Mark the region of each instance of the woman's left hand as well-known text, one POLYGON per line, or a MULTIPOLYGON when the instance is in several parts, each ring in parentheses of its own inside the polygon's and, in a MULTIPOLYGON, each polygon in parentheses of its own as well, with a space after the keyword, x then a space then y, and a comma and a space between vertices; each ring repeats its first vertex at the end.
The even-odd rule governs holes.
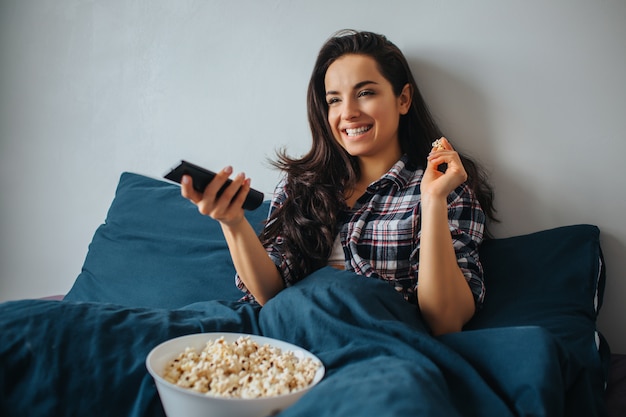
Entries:
POLYGON ((459 155, 445 138, 441 138, 442 149, 433 150, 427 159, 428 163, 421 184, 421 235, 419 257, 419 291, 417 291, 418 303, 423 316, 435 335, 460 331, 465 323, 471 318, 475 311, 473 295, 459 266, 449 224, 447 198, 449 194, 467 179, 467 174, 463 166, 459 155), (444 173, 439 170, 441 164, 448 164, 444 173))
POLYGON ((467 174, 458 154, 453 148, 446 138, 442 137, 441 142, 444 149, 440 150, 433 150, 429 155, 427 159, 428 163, 421 183, 421 194, 424 196, 441 197, 445 198, 455 189, 461 184, 467 180, 467 174), (441 164, 447 164, 446 172, 442 172, 438 169, 441 164))

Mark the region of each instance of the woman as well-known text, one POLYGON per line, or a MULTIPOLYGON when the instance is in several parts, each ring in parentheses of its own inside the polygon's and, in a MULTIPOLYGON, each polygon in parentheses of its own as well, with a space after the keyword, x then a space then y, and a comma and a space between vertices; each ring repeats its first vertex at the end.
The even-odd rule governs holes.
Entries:
POLYGON ((368 32, 344 31, 329 39, 319 53, 308 88, 308 115, 313 141, 311 150, 301 158, 291 158, 281 151, 274 165, 285 172, 284 181, 277 187, 266 226, 259 239, 245 218, 241 205, 250 188, 250 179, 239 173, 227 190, 217 198, 217 192, 232 173, 232 167, 223 168, 202 194, 194 191, 190 176, 183 179, 182 194, 198 206, 200 212, 220 221, 237 271, 237 285, 261 305, 283 289, 325 265, 339 262, 339 267, 388 281, 410 302, 416 303, 434 335, 457 331, 472 317, 485 295, 478 249, 484 235, 486 221, 494 217, 492 189, 475 163, 458 153, 442 135, 424 103, 406 60, 400 50, 383 36, 368 32), (441 137, 441 149, 432 149, 432 141, 441 137))

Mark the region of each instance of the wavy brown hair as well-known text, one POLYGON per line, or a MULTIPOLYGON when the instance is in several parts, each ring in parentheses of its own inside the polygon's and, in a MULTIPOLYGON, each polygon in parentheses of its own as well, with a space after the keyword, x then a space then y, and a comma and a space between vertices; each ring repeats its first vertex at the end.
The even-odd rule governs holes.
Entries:
MULTIPOLYGON (((410 84, 412 92, 412 102, 407 114, 400 117, 398 133, 401 149, 413 167, 425 167, 434 140, 443 135, 433 118, 422 96, 406 59, 400 50, 384 36, 370 32, 360 32, 347 30, 339 32, 326 41, 319 53, 308 85, 307 100, 308 118, 312 136, 312 147, 303 157, 295 158, 288 156, 284 149, 279 151, 276 160, 270 163, 286 173, 285 190, 287 197, 283 205, 274 211, 260 237, 264 245, 271 244, 279 235, 284 240, 285 254, 291 261, 293 272, 296 276, 305 276, 327 264, 338 229, 342 210, 346 209, 344 190, 352 188, 360 176, 357 158, 350 155, 336 142, 327 119, 328 105, 326 100, 325 77, 328 68, 336 60, 345 54, 358 54, 372 57, 377 63, 379 71, 391 84, 395 95, 399 96, 405 85, 410 84)), ((477 163, 465 155, 460 156, 468 175, 468 181, 489 220, 496 220, 493 202, 493 189, 487 181, 486 175, 477 163)))

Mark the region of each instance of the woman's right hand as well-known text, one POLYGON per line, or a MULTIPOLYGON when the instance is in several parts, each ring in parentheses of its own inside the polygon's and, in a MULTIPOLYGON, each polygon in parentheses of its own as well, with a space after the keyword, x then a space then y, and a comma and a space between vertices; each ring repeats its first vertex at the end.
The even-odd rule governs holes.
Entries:
POLYGON ((236 225, 245 219, 243 205, 245 199, 250 189, 250 179, 245 177, 245 173, 240 173, 233 178, 232 182, 222 193, 218 198, 217 193, 228 180, 233 171, 232 167, 228 166, 218 172, 205 189, 203 193, 198 191, 193 188, 193 179, 188 175, 183 175, 181 183, 181 195, 186 198, 196 205, 201 214, 211 217, 226 226, 236 225))

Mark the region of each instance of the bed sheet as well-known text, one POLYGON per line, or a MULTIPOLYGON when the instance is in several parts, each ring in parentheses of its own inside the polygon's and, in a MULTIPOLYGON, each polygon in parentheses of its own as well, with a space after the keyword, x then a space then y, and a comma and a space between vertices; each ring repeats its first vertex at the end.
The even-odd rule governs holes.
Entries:
POLYGON ((301 346, 318 355, 327 367, 327 374, 323 381, 293 406, 283 411, 280 416, 404 416, 408 415, 451 416, 556 416, 561 415, 590 417, 601 414, 590 391, 586 391, 584 368, 568 355, 554 336, 540 327, 528 326, 468 331, 437 338, 430 336, 415 306, 408 304, 387 284, 382 281, 324 268, 296 285, 283 291, 262 308, 248 303, 211 301, 195 303, 179 309, 133 308, 101 303, 38 300, 9 302, 0 305, 0 385, 1 415, 6 416, 95 415, 164 416, 153 380, 146 371, 144 362, 149 351, 162 341, 185 334, 216 331, 244 332, 278 338, 301 346))

